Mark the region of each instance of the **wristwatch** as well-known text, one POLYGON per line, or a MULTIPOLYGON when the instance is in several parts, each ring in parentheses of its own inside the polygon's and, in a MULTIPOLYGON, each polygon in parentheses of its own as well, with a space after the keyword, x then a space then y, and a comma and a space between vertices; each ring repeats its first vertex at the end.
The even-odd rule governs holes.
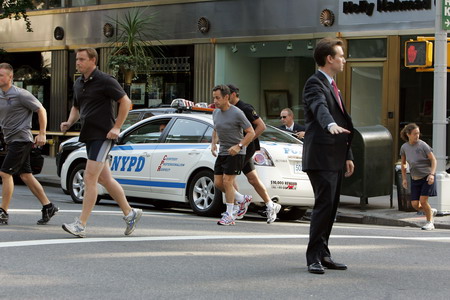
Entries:
POLYGON ((243 148, 243 144, 241 143, 239 143, 238 146, 242 149, 243 148))

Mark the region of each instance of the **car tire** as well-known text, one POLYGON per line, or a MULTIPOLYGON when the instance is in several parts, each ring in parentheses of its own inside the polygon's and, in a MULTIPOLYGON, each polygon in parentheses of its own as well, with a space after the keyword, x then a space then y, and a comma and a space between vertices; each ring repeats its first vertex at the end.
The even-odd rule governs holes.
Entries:
POLYGON ((277 217, 281 220, 290 221, 297 220, 303 217, 307 211, 308 210, 300 207, 294 207, 290 206, 292 207, 283 207, 277 215, 277 217))
POLYGON ((82 203, 84 198, 85 185, 84 184, 84 173, 86 165, 85 161, 77 164, 70 174, 68 182, 68 190, 72 199, 75 203, 82 203))
MULTIPOLYGON (((84 198, 85 189, 84 178, 84 172, 86 167, 86 163, 84 162, 79 162, 72 171, 69 178, 68 183, 68 190, 70 195, 72 199, 75 203, 82 203, 84 198)), ((96 204, 98 204, 102 198, 98 195, 96 202, 96 204)))
POLYGON ((222 193, 219 192, 218 195, 215 195, 214 180, 214 175, 212 171, 204 170, 199 172, 194 176, 190 182, 188 192, 188 197, 190 205, 192 209, 197 215, 204 216, 217 216, 224 210, 224 206, 222 197, 222 193))

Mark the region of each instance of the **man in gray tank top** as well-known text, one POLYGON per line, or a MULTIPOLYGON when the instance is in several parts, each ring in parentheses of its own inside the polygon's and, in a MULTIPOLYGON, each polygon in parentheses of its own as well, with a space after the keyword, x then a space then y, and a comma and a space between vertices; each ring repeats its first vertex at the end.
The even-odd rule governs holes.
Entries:
POLYGON ((42 219, 37 221, 37 225, 45 225, 58 210, 58 208, 50 202, 46 195, 42 186, 35 178, 32 173, 30 162, 30 154, 33 144, 37 146, 43 146, 46 142, 46 131, 47 119, 46 110, 38 100, 28 91, 17 87, 12 84, 13 76, 13 70, 12 66, 6 63, 0 63, 0 125, 2 129, 7 147, 7 153, 0 170, 0 175, 2 179, 2 202, 0 206, 0 224, 8 224, 9 215, 7 213, 14 189, 13 175, 19 175, 22 180, 43 205, 42 212, 42 219), (39 134, 33 139, 31 131, 31 125, 33 112, 37 112, 40 127, 39 134))
POLYGON ((253 139, 255 134, 251 124, 240 109, 230 104, 229 99, 230 91, 227 85, 219 85, 213 88, 213 96, 216 109, 213 113, 214 129, 211 147, 212 154, 216 157, 217 146, 215 145, 219 142, 220 146, 214 169, 214 183, 216 188, 225 193, 227 210, 222 214, 222 218, 218 221, 218 225, 234 225, 236 216, 233 214, 234 208, 235 192, 234 183, 236 175, 240 174, 245 161, 246 148, 253 139))

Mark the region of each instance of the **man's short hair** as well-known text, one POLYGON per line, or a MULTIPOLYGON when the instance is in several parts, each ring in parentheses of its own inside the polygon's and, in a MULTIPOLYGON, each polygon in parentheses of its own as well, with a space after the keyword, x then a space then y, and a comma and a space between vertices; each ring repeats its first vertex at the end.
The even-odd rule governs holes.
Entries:
POLYGON ((8 63, 0 63, 0 69, 5 69, 11 72, 12 73, 13 71, 13 67, 8 63))
POLYGON ((218 89, 221 93, 222 97, 225 97, 226 95, 230 95, 230 90, 228 86, 226 85, 220 84, 222 85, 218 85, 213 88, 213 92, 217 91, 218 89))
POLYGON ((230 90, 230 94, 232 93, 236 93, 236 96, 239 97, 239 88, 236 86, 232 84, 227 84, 227 85, 230 90))
POLYGON ((327 56, 330 55, 333 57, 336 55, 336 51, 335 46, 340 46, 343 48, 344 44, 342 40, 335 38, 324 38, 319 41, 316 45, 314 52, 314 59, 316 63, 319 67, 321 67, 325 66, 327 56))
POLYGON ((287 112, 289 116, 294 116, 294 115, 293 111, 289 108, 285 108, 280 112, 285 111, 287 112))
POLYGON ((96 58, 95 59, 95 63, 97 66, 98 62, 98 54, 96 50, 97 49, 86 47, 88 48, 80 48, 76 50, 75 49, 75 53, 77 53, 85 51, 90 59, 96 58))

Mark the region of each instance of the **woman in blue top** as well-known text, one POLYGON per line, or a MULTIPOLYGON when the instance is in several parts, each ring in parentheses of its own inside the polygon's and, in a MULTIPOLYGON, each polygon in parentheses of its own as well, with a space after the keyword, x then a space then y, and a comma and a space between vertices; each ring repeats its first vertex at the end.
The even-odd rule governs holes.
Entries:
POLYGON ((404 127, 400 134, 401 138, 406 142, 401 146, 400 153, 401 157, 402 185, 406 190, 408 187, 406 176, 406 164, 408 162, 411 176, 411 205, 418 211, 423 211, 426 216, 427 222, 422 228, 422 230, 434 230, 433 217, 438 211, 429 205, 428 200, 429 196, 436 196, 435 180, 436 164, 436 159, 430 146, 420 139, 420 129, 416 124, 410 123, 404 127))

